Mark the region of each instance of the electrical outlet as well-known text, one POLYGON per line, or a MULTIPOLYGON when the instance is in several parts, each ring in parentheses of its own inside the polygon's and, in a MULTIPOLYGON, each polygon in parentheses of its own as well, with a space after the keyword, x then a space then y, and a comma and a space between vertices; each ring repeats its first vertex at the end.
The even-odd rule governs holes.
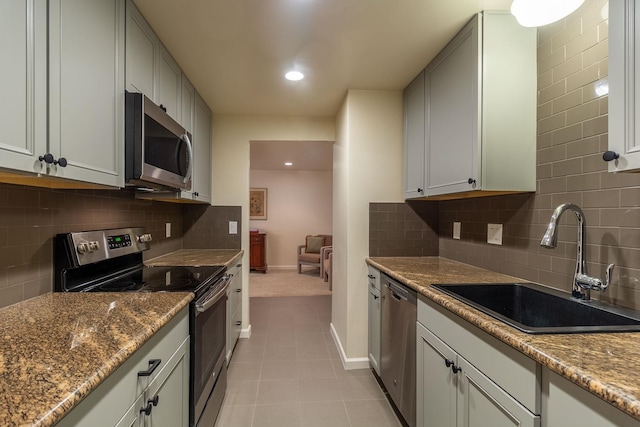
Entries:
POLYGON ((487 229, 487 243, 497 245, 502 245, 502 241, 503 225, 501 224, 488 224, 487 229))
POLYGON ((229 234, 236 234, 238 233, 237 226, 238 225, 237 221, 229 221, 229 234))
POLYGON ((461 237, 460 238, 461 230, 461 222, 454 222, 453 225, 453 239, 459 240, 461 237))
POLYGON ((170 236, 171 238, 171 223, 166 223, 166 230, 165 237, 169 238, 170 236))

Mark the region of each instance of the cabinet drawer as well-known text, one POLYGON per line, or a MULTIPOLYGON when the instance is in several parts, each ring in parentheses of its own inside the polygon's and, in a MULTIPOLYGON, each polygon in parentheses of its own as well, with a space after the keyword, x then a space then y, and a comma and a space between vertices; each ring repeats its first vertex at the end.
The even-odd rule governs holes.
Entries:
POLYGON ((250 242, 262 242, 264 239, 264 235, 258 234, 250 234, 250 242))
POLYGON ((155 334, 137 351, 106 379, 74 409, 59 422, 58 427, 93 425, 116 425, 125 413, 163 369, 175 351, 189 335, 188 318, 189 310, 187 306, 167 324, 155 334), (138 377, 138 372, 148 370, 150 359, 160 359, 161 361, 151 375, 143 377, 138 377))
POLYGON ((423 296, 419 294, 418 309, 418 321, 437 336, 444 341, 455 351, 470 362, 514 398, 534 414, 540 414, 540 366, 533 360, 475 326, 423 296))
POLYGON ((380 285, 380 271, 372 266, 368 266, 368 282, 370 287, 373 287, 379 291, 381 290, 380 285))

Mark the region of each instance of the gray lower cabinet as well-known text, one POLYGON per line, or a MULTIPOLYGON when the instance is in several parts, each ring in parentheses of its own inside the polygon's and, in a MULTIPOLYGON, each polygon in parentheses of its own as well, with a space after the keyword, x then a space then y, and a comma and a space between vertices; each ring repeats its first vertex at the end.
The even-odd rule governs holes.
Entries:
POLYGON ((230 361, 236 344, 240 335, 242 327, 242 263, 239 262, 228 270, 227 273, 231 278, 228 290, 227 309, 227 336, 226 355, 227 367, 230 361))
POLYGON ((187 427, 189 419, 189 353, 190 344, 188 307, 186 307, 148 341, 58 423, 57 427, 110 426, 187 427))
POLYGON ((373 267, 368 266, 368 290, 369 294, 368 299, 369 304, 368 311, 369 315, 368 320, 368 356, 370 365, 379 377, 380 375, 381 333, 381 294, 380 271, 373 267))
POLYGON ((498 427, 507 426, 540 427, 540 370, 536 363, 470 324, 420 296, 418 303, 417 346, 417 425, 447 427, 487 426, 498 427))

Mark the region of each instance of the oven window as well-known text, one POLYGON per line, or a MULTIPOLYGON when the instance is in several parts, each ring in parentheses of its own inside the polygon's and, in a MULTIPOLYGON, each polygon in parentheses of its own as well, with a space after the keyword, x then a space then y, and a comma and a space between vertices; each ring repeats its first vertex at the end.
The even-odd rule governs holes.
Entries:
POLYGON ((225 351, 226 341, 226 295, 207 310, 199 313, 195 318, 195 332, 192 338, 195 342, 194 373, 194 382, 195 402, 199 399, 205 386, 212 376, 216 362, 225 351))
POLYGON ((180 176, 184 176, 188 168, 188 153, 186 143, 178 136, 172 133, 149 116, 145 114, 145 135, 144 154, 145 162, 164 170, 171 172, 180 176))

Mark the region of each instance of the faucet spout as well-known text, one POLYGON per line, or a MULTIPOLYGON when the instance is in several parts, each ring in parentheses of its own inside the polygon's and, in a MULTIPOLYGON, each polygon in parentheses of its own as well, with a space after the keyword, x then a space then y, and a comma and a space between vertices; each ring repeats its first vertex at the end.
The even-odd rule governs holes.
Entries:
POLYGON ((546 231, 540 243, 541 246, 549 249, 557 247, 557 231, 559 220, 563 213, 568 210, 574 212, 578 223, 576 264, 572 287, 572 294, 573 298, 588 300, 590 299, 590 289, 604 291, 610 283, 610 278, 614 266, 612 263, 607 269, 607 275, 604 285, 600 279, 588 277, 585 255, 586 243, 585 245, 586 229, 585 215, 581 208, 572 203, 566 203, 558 206, 553 213, 546 231))

